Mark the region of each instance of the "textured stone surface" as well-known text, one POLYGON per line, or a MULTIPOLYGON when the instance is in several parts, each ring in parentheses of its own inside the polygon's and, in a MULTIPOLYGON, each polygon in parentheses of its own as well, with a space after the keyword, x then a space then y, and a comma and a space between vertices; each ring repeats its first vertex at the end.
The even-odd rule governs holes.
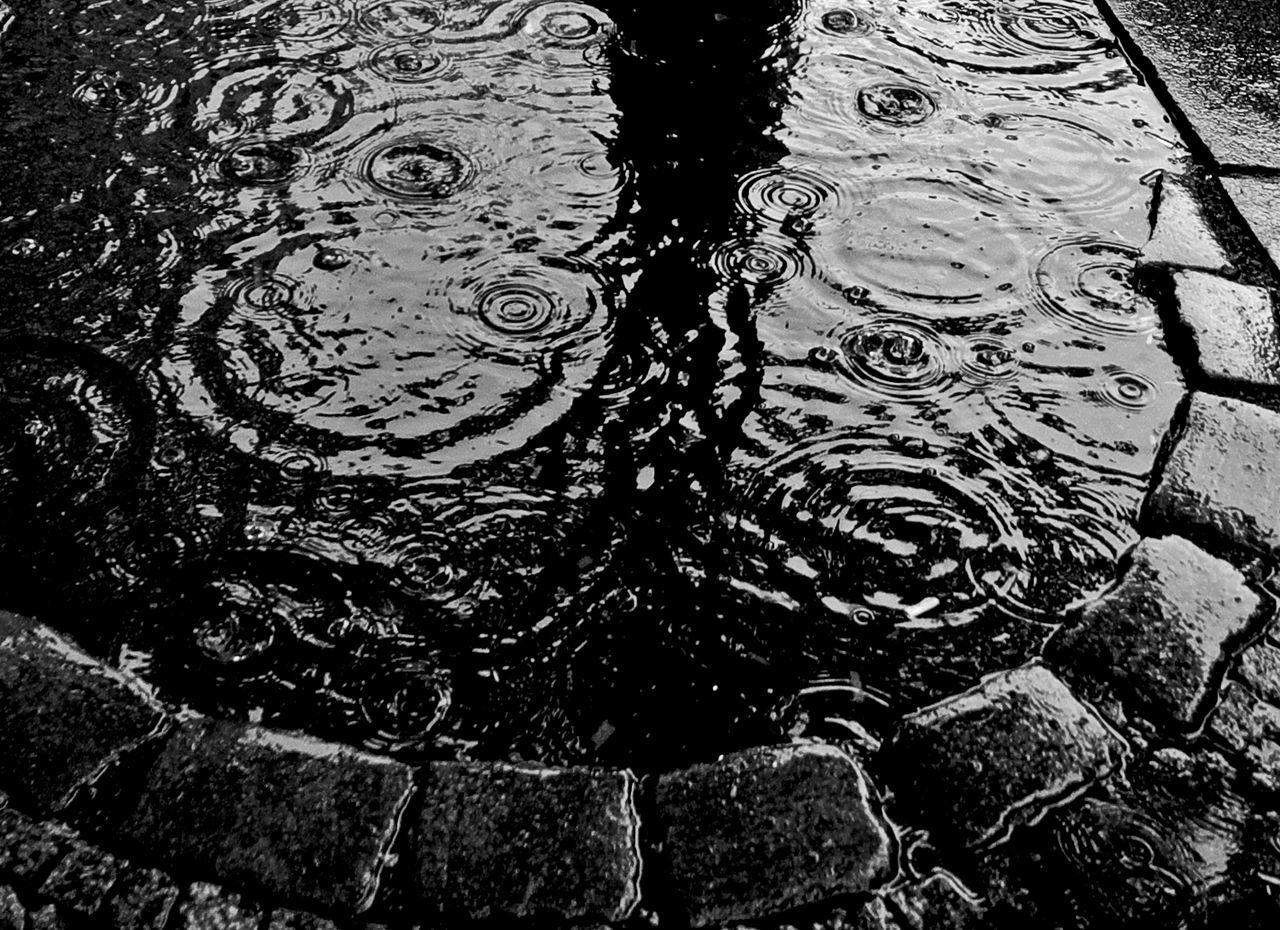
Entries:
POLYGON ((1280 147, 1276 142, 1276 127, 1280 122, 1280 103, 1276 100, 1280 81, 1280 56, 1275 55, 1280 36, 1280 18, 1275 0, 1224 3, 1219 0, 1108 0, 1108 4, 1148 59, 1155 65, 1159 78, 1218 162, 1280 167, 1280 147))
POLYGON ((1125 749, 1124 743, 1049 670, 1033 664, 987 677, 979 686, 908 716, 880 753, 881 769, 894 791, 899 817, 910 823, 923 820, 945 842, 970 845, 994 840, 1021 822, 1037 817, 1052 800, 1067 796, 1115 769, 1125 749))
POLYGON ((1178 176, 1166 173, 1162 178, 1156 196, 1155 219, 1151 238, 1141 251, 1137 263, 1139 268, 1156 266, 1198 270, 1217 273, 1229 272, 1232 267, 1188 185, 1178 176))
POLYGON ((412 892, 425 910, 472 918, 506 915, 548 914, 561 918, 592 918, 610 921, 625 919, 637 903, 639 864, 638 838, 639 820, 634 806, 635 778, 630 772, 499 764, 435 763, 423 772, 422 808, 412 836, 412 892))
POLYGON ((347 912, 361 912, 371 904, 390 845, 412 788, 408 767, 338 747, 223 723, 197 721, 184 724, 172 735, 150 772, 137 807, 121 826, 122 835, 160 861, 174 861, 223 881, 347 912))
POLYGON ((922 881, 913 882, 891 892, 888 896, 889 905, 900 926, 907 930, 975 930, 986 926, 986 915, 979 901, 965 891, 955 878, 944 872, 935 872, 922 881))
POLYGON ((871 808, 867 783, 856 761, 833 746, 808 745, 762 748, 729 755, 717 762, 663 775, 658 782, 655 802, 662 853, 664 893, 694 926, 765 915, 839 894, 865 892, 890 874, 891 843, 885 825, 871 808))
POLYGON ((7 886, 0 885, 0 930, 23 930, 25 918, 25 910, 13 889, 7 886))
POLYGON ((208 883, 195 883, 190 886, 185 899, 178 909, 177 930, 259 930, 264 916, 261 908, 239 894, 228 892, 216 885, 208 883))
POLYGON ((1176 443, 1150 499, 1151 514, 1160 524, 1185 533, 1190 526, 1230 545, 1280 553, 1280 425, 1280 415, 1249 403, 1197 393, 1191 397, 1184 431, 1176 443))
POLYGON ((159 708, 124 677, 96 662, 44 627, 11 614, 0 611, 0 706, 4 706, 4 724, 0 729, 0 782, 10 793, 45 813, 58 808, 78 785, 95 776, 112 759, 156 730, 163 718, 159 708))
POLYGON ((132 869, 121 875, 105 908, 108 923, 115 930, 164 930, 168 923, 179 894, 179 889, 166 874, 152 869, 132 869))
POLYGON ((1133 551, 1128 569, 1117 587, 1087 607, 1078 623, 1062 629, 1046 646, 1045 658, 1073 681, 1093 678, 1112 682, 1164 723, 1190 728, 1214 697, 1228 659, 1260 621, 1261 598, 1247 587, 1244 577, 1231 564, 1211 556, 1179 536, 1142 539, 1133 551))
POLYGON ((82 918, 90 918, 98 914, 119 877, 120 862, 107 852, 82 842, 76 842, 49 875, 41 889, 42 894, 55 900, 66 910, 82 918))
POLYGON ((271 913, 268 925, 268 930, 337 930, 336 924, 329 920, 311 913, 283 908, 276 908, 271 913))
POLYGON ((74 835, 67 828, 34 821, 12 808, 0 809, 0 875, 27 886, 39 886, 75 841, 74 835))
POLYGON ((57 911, 54 905, 50 904, 28 914, 28 930, 66 930, 66 925, 57 911))
POLYGON ((1241 680, 1258 696, 1272 704, 1280 706, 1280 649, 1273 644, 1264 641, 1251 646, 1242 653, 1236 669, 1236 676, 1241 680))
POLYGON ((1231 682, 1225 687, 1219 704, 1210 718, 1208 731, 1215 740, 1251 763, 1266 782, 1280 777, 1280 769, 1275 768, 1280 762, 1280 708, 1260 698, 1239 682, 1231 682))
POLYGON ((1276 265, 1280 267, 1280 178, 1271 177, 1222 178, 1222 183, 1236 207, 1251 228, 1276 265))
POLYGON ((1264 289, 1235 283, 1219 277, 1198 272, 1181 272, 1175 275, 1178 313, 1183 323, 1191 330, 1197 349, 1199 367, 1206 376, 1216 379, 1270 387, 1280 385, 1280 335, 1270 293, 1264 289))

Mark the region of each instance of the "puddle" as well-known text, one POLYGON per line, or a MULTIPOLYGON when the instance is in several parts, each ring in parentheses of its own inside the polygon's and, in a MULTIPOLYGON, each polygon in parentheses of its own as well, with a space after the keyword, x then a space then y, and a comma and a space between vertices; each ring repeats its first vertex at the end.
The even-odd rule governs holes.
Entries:
POLYGON ((893 715, 1031 656, 1065 611, 1107 587, 1127 546, 1158 441, 1182 390, 1153 309, 1129 285, 1134 258, 1147 233, 1148 177, 1181 153, 1160 108, 1130 69, 1092 3, 780 1, 670 25, 638 5, 456 0, 221 0, 141 10, 113 3, 41 0, 12 25, 0 64, 0 304, 0 494, 12 514, 0 546, 16 577, 9 606, 36 611, 139 672, 174 702, 412 757, 457 755, 665 766, 806 732, 873 743, 893 715))

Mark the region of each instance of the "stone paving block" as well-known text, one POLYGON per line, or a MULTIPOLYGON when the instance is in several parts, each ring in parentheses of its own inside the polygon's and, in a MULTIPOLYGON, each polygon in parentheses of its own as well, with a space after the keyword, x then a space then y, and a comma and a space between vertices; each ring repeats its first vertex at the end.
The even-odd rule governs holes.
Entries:
POLYGON ((7 886, 0 886, 0 930, 23 930, 25 918, 25 910, 13 889, 7 886))
POLYGON ((1164 723, 1188 729, 1202 715, 1215 695, 1229 658, 1259 624, 1262 601, 1247 585, 1244 576, 1227 562, 1217 559, 1178 536, 1142 539, 1132 552, 1130 566, 1117 586, 1085 609, 1079 622, 1060 630, 1045 647, 1045 659, 1071 680, 1098 679, 1116 684, 1131 698, 1151 711, 1164 723))
POLYGON ((337 930, 336 924, 327 919, 311 913, 283 908, 275 908, 271 914, 267 930, 337 930))
POLYGON ((42 813, 58 809, 77 786, 91 779, 120 754, 156 731, 164 718, 158 705, 144 695, 129 679, 92 659, 43 626, 8 613, 0 612, 0 704, 4 709, 4 726, 0 728, 0 781, 14 796, 24 798, 42 813))
POLYGON ((187 896, 179 906, 175 930, 260 930, 264 920, 264 914, 260 906, 238 894, 227 891, 217 885, 209 883, 195 883, 190 886, 187 896))
POLYGON ((866 892, 891 874, 892 843, 886 825, 873 809, 867 782, 857 762, 836 747, 815 744, 754 749, 729 755, 716 762, 664 775, 658 781, 655 800, 666 894, 692 926, 762 916, 838 895, 866 892))
POLYGON ((1167 267, 1224 273, 1234 269, 1205 218, 1188 183, 1176 175, 1164 173, 1156 193, 1155 219, 1151 238, 1141 251, 1137 261, 1137 268, 1167 267))
POLYGON ((54 905, 50 904, 28 914, 28 930, 67 930, 66 924, 58 912, 54 905))
POLYGON ((61 826, 34 821, 13 808, 0 809, 0 875, 24 885, 39 886, 76 840, 71 830, 61 826))
POLYGON ((1071 795, 1114 770, 1126 751, 1125 743, 1046 668, 1032 664, 989 676, 974 688, 907 716, 880 752, 881 769, 893 789, 900 815, 910 823, 918 820, 931 827, 936 838, 945 843, 975 846, 998 838, 1022 822, 1038 817, 1051 801, 1071 795))
POLYGON ((1108 0, 1107 5, 1158 71, 1158 83, 1163 83, 1172 99, 1219 162, 1280 167, 1280 146, 1276 145, 1275 127, 1280 119, 1280 107, 1275 90, 1280 82, 1280 58, 1275 52, 1277 12, 1274 0, 1255 2, 1222 2, 1218 0, 1108 0))
POLYGON ((1235 206, 1270 256, 1273 263, 1280 267, 1280 177, 1223 177, 1222 183, 1235 206))
POLYGON ((1251 646, 1242 653, 1236 668, 1236 675, 1259 697, 1280 708, 1280 649, 1270 643, 1263 641, 1251 646))
POLYGON ((1184 430, 1172 450, 1149 501, 1151 515, 1163 526, 1176 528, 1186 536, 1185 527, 1192 527, 1226 544, 1280 555, 1280 415, 1252 404, 1197 392, 1191 396, 1184 430))
POLYGON ((168 924, 179 894, 179 889, 165 873, 152 869, 130 869, 123 873, 114 887, 105 909, 109 926, 114 930, 165 930, 168 924))
POLYGON ((887 896, 891 909, 897 916, 899 925, 905 930, 977 930, 986 926, 986 914, 979 901, 966 891, 954 877, 944 872, 935 872, 925 879, 896 889, 887 896))
POLYGON ((1192 333, 1197 348, 1199 368, 1207 377, 1221 380, 1268 387, 1280 386, 1280 333, 1270 292, 1264 289, 1240 284, 1200 272, 1188 271, 1175 274, 1176 297, 1179 316, 1192 333))
POLYGON ((1274 791, 1280 787, 1280 708, 1260 698, 1239 682, 1229 682, 1223 691, 1223 696, 1209 721, 1208 732, 1217 742, 1231 750, 1244 760, 1252 770, 1250 774, 1255 784, 1264 791, 1274 791))
POLYGON ((121 864, 115 857, 102 850, 83 842, 74 842, 70 850, 54 868, 40 889, 41 894, 53 899, 65 910, 79 917, 87 919, 94 917, 101 910, 120 874, 121 864))
POLYGON ((153 858, 182 863, 222 881, 261 890, 286 900, 302 900, 351 914, 370 906, 413 784, 408 767, 337 746, 221 722, 191 720, 174 731, 148 775, 140 801, 121 826, 121 834, 153 858))
POLYGON ((630 772, 520 765, 439 762, 423 772, 422 808, 412 836, 410 893, 429 911, 468 918, 545 914, 568 919, 592 918, 607 921, 625 920, 638 902, 639 852, 638 841, 639 821, 634 802, 636 779, 630 772))

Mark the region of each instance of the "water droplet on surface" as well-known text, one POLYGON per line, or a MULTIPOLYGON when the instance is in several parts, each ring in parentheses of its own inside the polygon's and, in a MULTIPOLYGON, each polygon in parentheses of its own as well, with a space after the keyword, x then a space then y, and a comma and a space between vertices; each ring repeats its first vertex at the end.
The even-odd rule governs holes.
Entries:
POLYGON ((377 671, 365 683, 359 698, 360 711, 364 719, 373 729, 380 748, 401 749, 424 744, 448 713, 452 699, 452 691, 447 674, 421 663, 402 663, 395 666, 377 671))
POLYGON ((318 247, 312 261, 315 267, 327 271, 336 271, 348 266, 351 261, 351 256, 346 250, 334 247, 318 247))
POLYGON ((809 219, 825 206, 834 207, 838 199, 836 187, 832 182, 816 172, 807 169, 770 167, 749 173, 740 179, 737 194, 739 207, 746 213, 781 223, 799 217, 809 219))
POLYGON ((1106 336, 1141 335, 1153 331, 1157 324, 1155 309, 1132 285, 1131 274, 1138 253, 1134 248, 1118 243, 1086 238, 1066 242, 1055 247, 1042 257, 1035 271, 1036 307, 1048 317, 1084 332, 1106 336))
POLYGON ((821 25, 824 31, 837 36, 857 36, 867 34, 870 30, 870 22, 851 9, 839 9, 826 12, 821 18, 821 25))
POLYGON ((418 0, 375 0, 357 12, 358 21, 364 29, 375 34, 396 38, 406 38, 425 35, 437 30, 443 18, 436 5, 418 0))
POLYGON ((404 84, 428 83, 438 80, 451 63, 445 54, 429 43, 393 42, 374 51, 370 57, 369 67, 374 73, 388 81, 404 84))
POLYGON ((302 150, 283 142, 258 140, 240 142, 228 149, 219 162, 220 174, 226 179, 245 186, 272 186, 285 184, 297 178, 306 167, 306 156, 302 150))
POLYGON ((451 148, 426 139, 410 138, 393 141, 374 150, 366 160, 362 170, 372 185, 381 192, 405 200, 441 200, 449 197, 466 187, 474 178, 474 167, 465 155, 451 148))
POLYGON ((872 120, 896 126, 913 126, 921 124, 933 116, 937 109, 937 104, 929 94, 917 87, 905 84, 883 83, 860 89, 857 95, 857 108, 863 115, 872 120))

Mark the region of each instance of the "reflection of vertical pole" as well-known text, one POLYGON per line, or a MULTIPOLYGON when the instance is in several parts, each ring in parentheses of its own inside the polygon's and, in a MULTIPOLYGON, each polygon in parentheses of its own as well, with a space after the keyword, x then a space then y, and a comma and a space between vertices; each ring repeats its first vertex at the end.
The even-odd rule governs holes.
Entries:
MULTIPOLYGON (((739 175, 774 162, 786 151, 770 137, 785 100, 778 63, 786 58, 784 25, 794 10, 796 0, 772 0, 746 8, 727 3, 723 12, 704 3, 638 3, 622 0, 608 5, 619 25, 620 48, 615 60, 614 97, 622 113, 619 146, 635 167, 637 189, 632 234, 641 263, 625 324, 633 329, 620 335, 619 346, 653 342, 664 376, 648 384, 627 413, 639 428, 627 432, 654 436, 649 448, 636 450, 638 467, 650 466, 658 474, 686 474, 697 462, 681 451, 711 447, 711 466, 727 436, 710 437, 700 428, 689 434, 690 423, 709 424, 725 331, 713 323, 709 300, 724 284, 702 259, 709 246, 735 235, 735 192, 739 175)), ((745 317, 741 300, 734 302, 730 317, 745 317)), ((707 477, 713 480, 720 470, 712 466, 707 477)))

